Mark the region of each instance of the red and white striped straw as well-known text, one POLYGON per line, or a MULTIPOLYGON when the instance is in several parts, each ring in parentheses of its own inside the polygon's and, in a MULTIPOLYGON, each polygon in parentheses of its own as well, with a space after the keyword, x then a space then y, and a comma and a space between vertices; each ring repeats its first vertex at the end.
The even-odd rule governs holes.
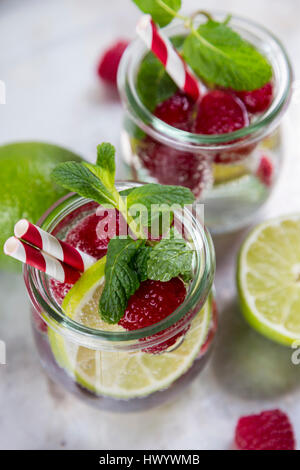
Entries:
POLYGON ((39 227, 31 223, 25 219, 21 219, 15 224, 14 232, 16 237, 25 241, 42 250, 46 253, 70 266, 75 269, 83 272, 96 261, 94 258, 87 254, 58 239, 49 233, 44 231, 39 227))
POLYGON ((20 240, 15 237, 11 237, 5 242, 4 249, 4 253, 45 273, 57 280, 63 283, 68 283, 73 284, 80 278, 81 274, 79 271, 43 252, 20 240))
POLYGON ((201 94, 200 89, 201 85, 189 67, 182 58, 169 40, 156 25, 153 21, 150 15, 144 15, 137 24, 136 31, 139 36, 147 46, 149 50, 151 50, 161 62, 170 76, 180 89, 197 101, 201 94))

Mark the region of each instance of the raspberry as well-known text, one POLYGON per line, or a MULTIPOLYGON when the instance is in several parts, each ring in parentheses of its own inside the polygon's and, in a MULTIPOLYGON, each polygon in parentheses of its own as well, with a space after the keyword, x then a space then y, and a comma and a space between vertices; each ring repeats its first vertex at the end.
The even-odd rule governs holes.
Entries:
POLYGON ((202 134, 220 134, 229 133, 240 129, 249 124, 249 121, 246 108, 242 102, 231 93, 220 90, 214 90, 207 93, 200 102, 198 114, 195 123, 195 132, 202 134))
POLYGON ((183 186, 191 189, 196 197, 199 197, 203 189, 210 185, 212 181, 211 167, 209 162, 204 156, 178 150, 167 146, 155 141, 148 137, 140 143, 138 150, 138 154, 145 168, 149 171, 150 175, 157 179, 160 184, 177 185, 183 186))
POLYGON ((273 97, 273 86, 271 82, 258 89, 253 91, 247 91, 235 92, 235 95, 239 97, 245 105, 247 109, 250 113, 258 113, 266 111, 270 105, 272 101, 273 97))
MULTIPOLYGON (((136 330, 150 326, 159 322, 168 316, 184 301, 186 294, 186 290, 182 281, 178 278, 174 278, 167 282, 148 280, 142 282, 138 290, 130 298, 124 315, 118 324, 127 330, 136 330)), ((153 354, 160 353, 174 344, 178 337, 182 336, 183 332, 180 332, 173 337, 155 346, 148 347, 145 351, 153 354)), ((162 335, 164 332, 152 336, 154 337, 162 335)))
POLYGON ((295 440, 292 426, 287 415, 278 409, 266 411, 259 414, 241 417, 238 422, 235 433, 235 441, 238 449, 243 450, 295 450, 295 440))
POLYGON ((43 333, 46 333, 48 329, 48 327, 46 323, 42 318, 38 312, 33 308, 32 311, 32 317, 35 325, 38 330, 43 333))
POLYGON ((192 115, 194 108, 194 103, 192 99, 188 97, 185 93, 179 91, 168 99, 157 106, 154 112, 155 116, 170 125, 177 128, 185 131, 189 131, 191 127, 191 123, 192 115))
POLYGON ((112 210, 103 210, 98 216, 97 213, 89 215, 80 221, 74 228, 69 231, 66 238, 66 242, 86 253, 98 259, 102 258, 106 253, 108 244, 110 239, 119 234, 119 213, 112 210), (101 222, 103 223, 104 227, 101 227, 101 222))
POLYGON ((125 50, 129 43, 128 41, 124 40, 120 40, 113 45, 105 51, 101 58, 100 62, 98 66, 98 74, 101 79, 109 84, 116 85, 117 79, 117 73, 119 64, 122 56, 125 50))
POLYGON ((257 170, 256 175, 260 180, 261 182, 267 186, 271 186, 273 178, 273 165, 272 161, 266 156, 264 154, 261 158, 258 169, 257 170))

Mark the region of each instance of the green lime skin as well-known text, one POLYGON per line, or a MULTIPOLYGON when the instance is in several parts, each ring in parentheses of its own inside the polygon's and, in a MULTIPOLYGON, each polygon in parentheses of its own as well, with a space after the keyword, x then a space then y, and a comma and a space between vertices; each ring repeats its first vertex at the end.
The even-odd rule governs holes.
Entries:
POLYGON ((52 180, 50 174, 54 168, 58 163, 70 160, 81 161, 81 157, 66 149, 55 145, 39 142, 20 142, 6 145, 0 147, 0 266, 0 270, 20 270, 21 264, 5 255, 3 252, 3 246, 7 238, 13 235, 14 224, 21 218, 26 218, 33 223, 36 223, 46 210, 56 201, 67 193, 66 190, 56 185, 52 180))

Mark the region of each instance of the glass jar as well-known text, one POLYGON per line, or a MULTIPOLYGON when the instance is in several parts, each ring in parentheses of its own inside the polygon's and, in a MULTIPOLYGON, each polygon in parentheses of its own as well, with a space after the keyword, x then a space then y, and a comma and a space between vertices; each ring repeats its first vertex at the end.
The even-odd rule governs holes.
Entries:
MULTIPOLYGON (((201 135, 180 130, 167 124, 156 117, 144 106, 138 95, 136 87, 136 77, 142 60, 148 51, 140 39, 133 41, 124 54, 118 71, 118 86, 124 108, 124 122, 121 135, 122 151, 125 163, 134 180, 186 186, 193 191, 198 200, 205 204, 205 224, 214 233, 228 232, 249 224, 256 213, 263 205, 271 194, 280 172, 282 157, 282 141, 280 124, 290 98, 292 77, 292 71, 288 57, 280 41, 264 28, 249 20, 233 16, 230 22, 231 27, 263 53, 269 60, 273 69, 274 99, 268 110, 252 121, 250 125, 232 133, 217 135, 201 135)), ((175 22, 164 29, 164 33, 169 37, 188 34, 183 23, 175 22)), ((219 21, 223 21, 227 14, 220 13, 212 15, 219 21)))
MULTIPOLYGON (((193 278, 188 286, 185 300, 173 313, 160 322, 142 329, 131 331, 111 331, 91 328, 72 319, 72 314, 67 316, 53 296, 48 276, 33 268, 25 265, 24 278, 32 306, 32 325, 35 342, 42 365, 52 379, 85 401, 103 409, 119 411, 129 411, 143 409, 157 405, 174 396, 201 371, 209 355, 216 329, 216 308, 212 290, 215 268, 214 248, 209 234, 190 210, 185 209, 183 214, 176 214, 176 219, 181 218, 185 234, 194 252, 193 278)), ((49 209, 39 222, 41 227, 61 239, 65 238, 68 231, 75 226, 82 218, 95 212, 99 206, 91 201, 71 194, 59 201, 49 209)), ((119 191, 137 185, 132 183, 120 183, 116 185, 119 191)))

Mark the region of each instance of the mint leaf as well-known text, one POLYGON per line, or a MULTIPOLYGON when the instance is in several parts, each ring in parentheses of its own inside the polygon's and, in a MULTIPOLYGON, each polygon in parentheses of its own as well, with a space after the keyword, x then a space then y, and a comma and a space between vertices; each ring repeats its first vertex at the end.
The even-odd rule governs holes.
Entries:
POLYGON ((115 147, 109 143, 103 143, 97 146, 97 165, 102 171, 101 175, 101 179, 106 181, 108 187, 114 187, 115 181, 115 174, 116 170, 115 161, 115 147))
MULTIPOLYGON (((159 104, 171 97, 178 90, 177 86, 165 70, 163 65, 151 51, 144 58, 139 69, 137 77, 137 88, 138 94, 142 102, 150 111, 154 111, 158 104, 159 104)), ((186 36, 178 35, 170 39, 172 43, 177 50, 181 50, 186 36)), ((136 138, 141 138, 138 134, 136 138)))
POLYGON ((165 238, 155 245, 151 251, 147 263, 147 274, 149 279, 166 282, 175 277, 182 275, 185 281, 190 280, 192 276, 192 270, 193 252, 189 247, 183 238, 175 238, 173 229, 170 233, 171 238, 165 238))
POLYGON ((148 278, 148 260, 153 247, 150 246, 141 246, 138 250, 134 258, 133 263, 134 268, 138 274, 138 276, 141 282, 147 280, 148 278))
POLYGON ((187 188, 179 186, 163 185, 151 183, 127 191, 127 199, 126 197, 127 207, 131 215, 134 216, 133 212, 134 206, 143 205, 143 207, 147 213, 148 225, 151 225, 151 219, 158 217, 165 211, 170 211, 172 205, 178 205, 182 207, 194 203, 195 198, 192 192, 187 188), (158 204, 161 207, 151 207, 158 204), (160 209, 156 210, 153 209, 160 209))
POLYGON ((55 167, 51 175, 54 181, 70 191, 75 192, 84 197, 89 198, 103 205, 108 204, 112 205, 116 207, 116 201, 111 193, 99 178, 89 170, 89 164, 85 163, 69 162, 64 162, 55 167))
POLYGON ((152 53, 148 53, 142 62, 137 75, 137 91, 140 98, 143 103, 150 111, 154 111, 157 105, 169 98, 177 91, 178 87, 173 81, 167 73, 163 65, 152 53))
POLYGON ((127 194, 127 206, 130 207, 135 204, 144 204, 147 209, 151 209, 151 204, 169 204, 167 205, 177 204, 181 206, 191 204, 196 200, 190 189, 181 186, 163 185, 152 183, 150 183, 145 185, 134 188, 121 193, 123 194, 127 194))
POLYGON ((129 299, 139 287, 140 283, 136 270, 132 267, 131 263, 134 256, 138 250, 145 242, 142 240, 134 240, 130 238, 123 239, 117 237, 109 241, 107 253, 107 259, 105 269, 105 285, 99 303, 99 312, 104 321, 111 324, 118 323, 124 314, 129 299))
POLYGON ((133 0, 136 5, 140 8, 140 10, 147 14, 151 15, 154 22, 159 24, 161 27, 165 26, 173 20, 174 16, 181 6, 181 0, 133 0), (170 10, 169 9, 173 10, 173 14, 170 10))
POLYGON ((197 31, 193 31, 185 40, 183 48, 183 54, 185 59, 193 69, 197 75, 209 84, 232 88, 237 91, 246 90, 250 91, 261 87, 267 83, 272 78, 272 69, 267 59, 256 49, 228 26, 225 24, 210 20, 207 23, 200 25, 197 31))

